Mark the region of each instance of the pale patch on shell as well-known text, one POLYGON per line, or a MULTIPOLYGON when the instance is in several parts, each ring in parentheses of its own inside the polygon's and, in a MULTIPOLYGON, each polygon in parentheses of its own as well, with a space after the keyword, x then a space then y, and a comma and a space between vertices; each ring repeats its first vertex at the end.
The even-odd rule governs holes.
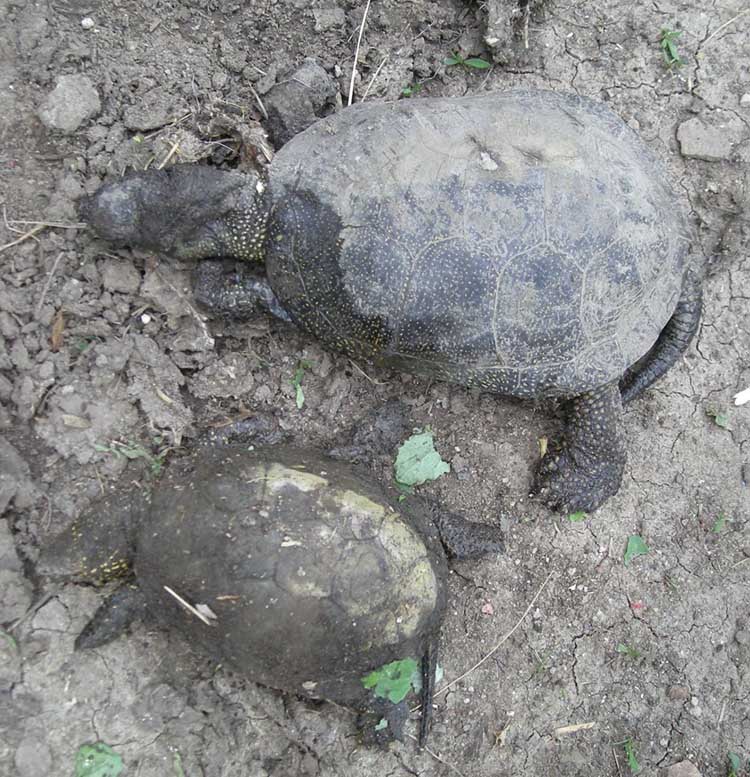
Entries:
POLYGON ((328 481, 324 478, 314 474, 290 468, 278 463, 274 463, 269 466, 264 477, 268 484, 269 492, 274 493, 285 488, 293 488, 303 492, 309 492, 317 490, 328 485, 328 481))

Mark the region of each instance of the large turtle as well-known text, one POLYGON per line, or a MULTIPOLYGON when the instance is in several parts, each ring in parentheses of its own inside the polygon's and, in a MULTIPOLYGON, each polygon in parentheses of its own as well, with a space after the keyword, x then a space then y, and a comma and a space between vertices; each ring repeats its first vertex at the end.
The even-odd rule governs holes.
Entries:
POLYGON ((687 262, 690 238, 681 203, 669 186, 665 169, 631 129, 601 103, 567 94, 521 89, 479 96, 358 105, 321 120, 291 140, 276 156, 264 181, 256 175, 191 165, 137 174, 105 186, 83 205, 84 215, 100 235, 120 243, 162 251, 184 258, 226 257, 265 262, 267 279, 247 273, 224 275, 216 262, 202 265, 195 290, 199 300, 219 311, 244 313, 259 301, 279 316, 289 318, 331 348, 409 372, 521 398, 560 397, 569 400, 564 441, 542 460, 533 486, 553 508, 591 511, 618 490, 627 456, 620 427, 622 407, 664 373, 685 350, 700 322, 701 284, 687 262))
POLYGON ((443 546, 454 557, 469 558, 503 549, 500 529, 471 522, 439 508, 438 504, 412 496, 402 501, 354 467, 302 448, 280 445, 256 447, 233 445, 199 449, 172 462, 148 499, 131 490, 121 490, 95 504, 44 549, 37 570, 46 576, 101 581, 122 577, 126 582, 105 601, 76 641, 77 648, 97 647, 118 636, 135 617, 146 615, 181 632, 224 664, 267 686, 313 698, 330 700, 360 710, 365 740, 381 742, 400 735, 408 710, 393 684, 408 690, 411 668, 421 667, 423 712, 419 740, 424 743, 430 711, 439 631, 444 611, 447 568, 443 546))

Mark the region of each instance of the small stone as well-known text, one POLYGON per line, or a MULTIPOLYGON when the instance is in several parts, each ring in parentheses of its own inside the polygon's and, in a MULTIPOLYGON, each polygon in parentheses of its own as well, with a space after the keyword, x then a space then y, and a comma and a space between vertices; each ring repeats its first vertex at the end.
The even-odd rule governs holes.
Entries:
POLYGON ((667 770, 666 777, 701 777, 701 774, 697 768, 688 760, 683 761, 671 766, 667 770))
POLYGON ((334 8, 313 9, 313 13, 315 20, 315 32, 323 32, 332 29, 344 27, 345 21, 345 13, 343 8, 333 7, 334 8))
POLYGON ((158 129, 177 117, 180 113, 184 112, 185 107, 179 98, 175 98, 166 91, 159 88, 155 88, 140 96, 135 103, 124 110, 123 117, 123 122, 126 128, 133 131, 144 131, 158 129))
POLYGON ((94 20, 90 17, 84 17, 81 21, 81 27, 86 30, 94 29, 95 24, 94 20))
POLYGON ((740 106, 743 107, 750 107, 750 93, 746 93, 741 96, 741 97, 739 101, 740 106))
POLYGON ((141 276, 137 269, 131 264, 125 261, 114 259, 108 259, 103 261, 100 269, 104 288, 111 291, 133 294, 137 293, 141 284, 141 276))
MULTIPOLYGON (((14 685, 20 681, 21 677, 21 660, 17 642, 10 634, 0 630, 0 691, 6 693, 11 691, 14 685)), ((4 573, 0 570, 0 577, 4 573)))
POLYGON ((684 701, 688 699, 690 695, 690 691, 688 687, 683 685, 675 685, 668 687, 667 696, 671 701, 684 701))
POLYGON ((45 777, 51 773, 52 765, 52 759, 50 751, 42 739, 27 735, 17 748, 15 755, 15 763, 18 777, 45 777))
POLYGON ((84 123, 100 112, 101 104, 99 96, 90 79, 82 75, 63 75, 58 78, 54 89, 47 97, 39 111, 39 116, 43 124, 49 128, 71 133, 78 129, 84 123))
POLYGON ((38 610, 32 621, 32 625, 34 629, 49 630, 64 632, 70 628, 70 617, 66 608, 58 599, 52 599, 38 610))
POLYGON ((747 130, 743 122, 735 116, 721 116, 717 111, 708 116, 699 116, 688 120, 679 125, 677 132, 677 137, 682 155, 686 157, 701 159, 707 161, 720 161, 730 158, 736 146, 744 140, 747 134, 747 130))
POLYGON ((746 629, 738 629, 735 634, 735 640, 738 644, 743 645, 750 644, 750 631, 746 629))
POLYGON ((32 365, 27 348, 23 340, 19 338, 14 341, 14 342, 9 352, 10 358, 16 368, 20 371, 27 371, 31 369, 32 365))
POLYGON ((190 384, 192 393, 196 396, 204 399, 214 397, 239 397, 246 393, 253 386, 252 365, 248 358, 238 353, 230 353, 205 368, 192 379, 190 384))

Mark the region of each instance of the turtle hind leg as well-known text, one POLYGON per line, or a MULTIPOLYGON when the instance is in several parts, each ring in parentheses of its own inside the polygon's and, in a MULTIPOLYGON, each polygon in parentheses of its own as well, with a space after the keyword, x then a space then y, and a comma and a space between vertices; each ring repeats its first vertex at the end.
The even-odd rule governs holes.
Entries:
POLYGON ((535 477, 532 494, 538 494, 551 509, 574 512, 578 511, 591 512, 619 490, 626 461, 626 453, 621 431, 622 401, 617 384, 608 385, 575 397, 570 403, 563 442, 558 452, 546 455, 541 461, 535 477))
POLYGON ((694 271, 690 269, 686 275, 683 290, 674 313, 659 336, 651 350, 633 368, 629 369, 621 380, 619 386, 622 397, 623 404, 632 401, 664 374, 677 362, 689 345, 698 328, 702 306, 702 291, 701 284, 694 271))
POLYGON ((107 598, 97 610, 92 618, 76 639, 74 646, 76 650, 96 648, 111 642, 127 630, 130 625, 145 613, 146 605, 145 600, 139 588, 132 582, 123 585, 107 598))

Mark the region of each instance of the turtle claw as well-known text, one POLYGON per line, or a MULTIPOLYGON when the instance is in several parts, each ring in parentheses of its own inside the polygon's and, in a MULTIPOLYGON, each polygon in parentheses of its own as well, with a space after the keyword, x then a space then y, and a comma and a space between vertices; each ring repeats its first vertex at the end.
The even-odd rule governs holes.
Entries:
POLYGON ((531 493, 535 496, 539 496, 542 502, 551 509, 560 512, 592 512, 619 490, 625 463, 625 457, 608 459, 593 459, 585 456, 580 463, 574 453, 566 448, 558 454, 543 459, 537 471, 531 493))

